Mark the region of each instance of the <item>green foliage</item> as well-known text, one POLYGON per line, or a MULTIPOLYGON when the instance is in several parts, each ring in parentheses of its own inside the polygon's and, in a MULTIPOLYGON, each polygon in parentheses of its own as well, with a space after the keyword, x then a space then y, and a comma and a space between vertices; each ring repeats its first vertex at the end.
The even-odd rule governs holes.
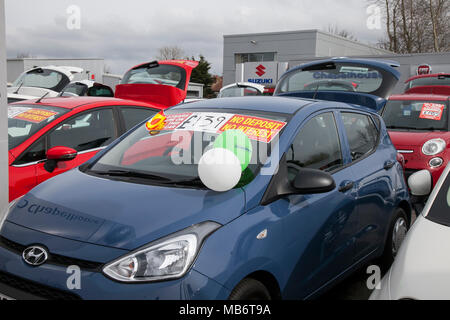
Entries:
MULTIPOLYGON (((209 72, 211 68, 211 64, 206 60, 204 56, 200 54, 199 57, 199 63, 198 67, 193 70, 191 77, 191 82, 204 84, 204 98, 215 98, 215 93, 211 89, 211 87, 214 82, 214 78, 209 72)), ((192 57, 192 60, 198 60, 194 58, 196 57, 192 57)))

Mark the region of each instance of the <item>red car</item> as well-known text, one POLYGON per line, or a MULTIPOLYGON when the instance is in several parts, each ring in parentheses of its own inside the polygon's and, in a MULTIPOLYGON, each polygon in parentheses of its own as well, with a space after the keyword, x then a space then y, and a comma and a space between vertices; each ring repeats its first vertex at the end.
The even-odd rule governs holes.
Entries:
POLYGON ((450 74, 446 73, 439 73, 437 74, 430 74, 420 75, 412 77, 406 81, 405 94, 439 94, 450 95, 450 74))
POLYGON ((450 137, 449 104, 449 95, 416 94, 392 95, 383 110, 382 115, 387 127, 392 141, 400 154, 404 156, 405 177, 407 178, 413 173, 420 170, 426 169, 431 173, 433 180, 433 184, 435 184, 450 159, 450 137))
POLYGON ((160 111, 159 107, 146 103, 109 98, 79 97, 81 98, 51 98, 40 101, 26 101, 14 104, 8 105, 9 168, 9 196, 10 202, 24 194, 40 183, 56 175, 78 166, 86 161, 132 127, 160 111))
POLYGON ((102 150, 118 137, 139 123, 149 118, 158 112, 181 102, 185 99, 192 69, 197 66, 199 62, 178 60, 172 61, 153 62, 137 66, 125 74, 122 84, 117 86, 116 97, 131 99, 127 100, 114 98, 72 97, 42 99, 19 102, 8 106, 9 170, 9 196, 10 202, 26 193, 43 181, 80 165, 102 150))

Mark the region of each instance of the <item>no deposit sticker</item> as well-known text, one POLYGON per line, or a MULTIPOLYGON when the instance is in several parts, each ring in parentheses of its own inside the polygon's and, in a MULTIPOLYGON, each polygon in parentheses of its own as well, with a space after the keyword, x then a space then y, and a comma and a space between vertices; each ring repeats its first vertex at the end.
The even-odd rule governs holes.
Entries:
POLYGON ((443 112, 445 106, 441 104, 429 103, 425 103, 423 106, 420 114, 420 118, 425 119, 434 120, 438 121, 441 120, 443 112))
POLYGON ((221 113, 210 113, 198 112, 196 113, 188 113, 168 115, 165 124, 164 130, 188 130, 215 133, 220 134, 228 130, 239 130, 245 133, 250 139, 267 143, 271 142, 284 127, 285 127, 286 123, 267 119, 233 114, 221 113))
POLYGON ((30 107, 30 109, 23 111, 20 113, 13 113, 12 111, 11 115, 8 111, 8 117, 15 119, 22 120, 34 123, 39 123, 48 119, 53 116, 57 115, 59 113, 55 112, 41 109, 31 109, 30 107))

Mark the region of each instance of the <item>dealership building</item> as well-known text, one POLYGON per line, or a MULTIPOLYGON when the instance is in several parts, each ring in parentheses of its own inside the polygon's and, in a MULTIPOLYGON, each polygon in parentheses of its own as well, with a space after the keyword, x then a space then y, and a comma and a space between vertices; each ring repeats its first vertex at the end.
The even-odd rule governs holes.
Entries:
POLYGON ((251 82, 263 84, 267 89, 271 90, 275 87, 280 76, 287 70, 295 66, 315 60, 333 57, 349 57, 382 60, 391 60, 399 63, 402 77, 393 93, 402 93, 404 86, 404 81, 410 77, 416 75, 417 69, 420 65, 427 64, 431 66, 433 72, 445 72, 450 73, 450 52, 439 53, 398 55, 388 51, 318 30, 304 30, 302 31, 294 31, 229 35, 224 35, 223 67, 224 86, 235 82, 251 82))

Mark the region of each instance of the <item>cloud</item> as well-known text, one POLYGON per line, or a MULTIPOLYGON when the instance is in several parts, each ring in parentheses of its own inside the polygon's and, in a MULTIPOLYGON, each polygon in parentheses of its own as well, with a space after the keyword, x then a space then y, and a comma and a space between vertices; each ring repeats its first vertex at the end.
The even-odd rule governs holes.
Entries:
POLYGON ((56 1, 44 0, 6 0, 7 52, 9 57, 14 57, 19 53, 29 53, 33 56, 63 58, 96 57, 105 58, 107 64, 113 72, 121 74, 133 65, 150 60, 156 56, 158 47, 176 45, 182 48, 188 56, 203 54, 212 64, 214 73, 222 73, 223 35, 230 34, 310 29, 327 29, 328 25, 336 25, 351 32, 361 40, 367 42, 374 42, 382 36, 382 31, 371 31, 366 28, 366 1, 354 0, 340 1, 324 0, 281 0, 275 1, 263 0, 253 3, 234 0, 222 1, 156 1, 130 0, 126 2, 117 0, 81 0, 77 1, 63 0, 56 1), (67 29, 67 8, 74 4, 81 8, 81 30, 71 30, 67 29))

